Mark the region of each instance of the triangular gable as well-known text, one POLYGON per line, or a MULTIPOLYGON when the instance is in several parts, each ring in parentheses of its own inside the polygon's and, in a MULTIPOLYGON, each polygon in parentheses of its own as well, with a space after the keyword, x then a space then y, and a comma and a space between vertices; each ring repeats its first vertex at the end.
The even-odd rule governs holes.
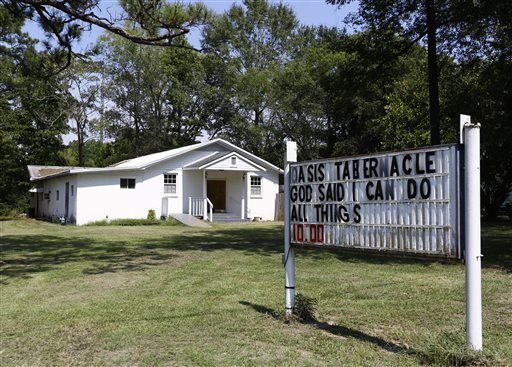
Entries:
MULTIPOLYGON (((206 169, 227 169, 225 168, 214 168, 230 162, 223 162, 222 159, 226 154, 226 159, 231 159, 230 154, 236 154, 237 160, 242 161, 246 171, 253 170, 264 171, 269 170, 283 173, 283 170, 268 162, 222 139, 215 139, 213 140, 187 146, 136 158, 120 162, 112 166, 103 168, 65 167, 37 166, 28 166, 31 181, 37 181, 60 176, 74 174, 103 173, 138 170, 142 170, 167 160, 175 158, 193 151, 203 150, 212 152, 199 167, 201 167, 207 164, 206 169)), ((192 163, 196 167, 198 162, 192 163)))
POLYGON ((221 170, 244 171, 266 171, 266 168, 263 167, 236 152, 230 151, 232 152, 220 152, 206 158, 185 166, 184 169, 189 170, 221 170))
POLYGON ((222 139, 218 138, 213 140, 208 141, 167 151, 136 158, 121 162, 115 165, 110 169, 121 168, 144 169, 167 160, 180 156, 189 152, 211 148, 218 145, 226 150, 238 153, 242 157, 256 165, 265 168, 264 170, 269 169, 277 171, 281 173, 284 172, 281 169, 266 161, 222 139))

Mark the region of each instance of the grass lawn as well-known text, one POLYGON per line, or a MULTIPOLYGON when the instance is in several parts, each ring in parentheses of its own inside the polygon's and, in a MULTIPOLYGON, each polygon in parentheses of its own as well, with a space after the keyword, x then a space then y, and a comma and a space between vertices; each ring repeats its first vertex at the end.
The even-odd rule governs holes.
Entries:
MULTIPOLYGON (((178 226, 124 227, 108 226, 64 226, 30 220, 0 221, 1 268, 0 285, 0 366, 68 366, 73 365, 98 366, 413 366, 436 363, 444 348, 451 351, 463 348, 465 337, 465 281, 463 264, 298 249, 296 261, 297 292, 317 300, 316 319, 308 323, 285 323, 279 315, 284 307, 284 270, 281 263, 283 226, 277 223, 216 224, 210 230, 178 226)), ((512 365, 512 228, 506 225, 483 226, 483 266, 484 355, 479 360, 490 365, 512 365)))

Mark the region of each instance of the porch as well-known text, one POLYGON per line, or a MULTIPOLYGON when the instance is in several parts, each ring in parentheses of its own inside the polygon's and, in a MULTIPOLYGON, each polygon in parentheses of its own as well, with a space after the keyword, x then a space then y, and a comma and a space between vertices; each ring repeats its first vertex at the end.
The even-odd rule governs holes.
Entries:
POLYGON ((178 174, 175 209, 168 205, 168 213, 179 212, 210 221, 242 221, 251 218, 250 202, 254 199, 258 200, 261 196, 261 174, 257 176, 256 172, 266 172, 265 168, 258 165, 244 157, 234 152, 218 153, 182 168, 182 175, 178 174))
MULTIPOLYGON (((247 203, 248 199, 247 194, 251 190, 247 188, 247 172, 243 171, 238 172, 230 171, 206 170, 202 174, 200 179, 202 186, 201 190, 194 190, 192 185, 184 184, 183 200, 184 198, 183 212, 191 215, 195 217, 210 221, 237 221, 246 220, 248 216, 247 203)), ((191 172, 184 171, 183 176, 184 182, 190 182, 195 175, 191 172)))

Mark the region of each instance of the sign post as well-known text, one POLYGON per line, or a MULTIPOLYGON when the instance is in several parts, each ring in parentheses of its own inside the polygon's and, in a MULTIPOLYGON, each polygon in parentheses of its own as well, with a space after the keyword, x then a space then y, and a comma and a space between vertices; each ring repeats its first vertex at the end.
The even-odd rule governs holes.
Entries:
POLYGON ((292 315, 295 299, 295 285, 294 274, 295 270, 294 251, 290 244, 290 198, 289 194, 290 190, 290 162, 297 162, 297 147, 296 142, 288 141, 286 143, 286 151, 284 161, 284 219, 285 223, 284 242, 284 249, 283 262, 285 269, 285 308, 286 316, 288 317, 292 315))
POLYGON ((461 125, 463 125, 464 161, 465 168, 464 172, 465 190, 465 245, 466 279, 466 321, 467 343, 469 348, 478 351, 482 350, 482 307, 481 284, 481 233, 480 210, 480 124, 472 124, 470 120, 470 116, 465 115, 461 115, 461 125))
POLYGON ((441 145, 404 151, 349 157, 324 159, 297 163, 297 148, 295 142, 287 142, 287 150, 284 163, 285 171, 285 238, 283 262, 285 269, 285 304, 287 317, 293 312, 295 292, 294 271, 294 250, 291 244, 322 247, 355 249, 359 250, 465 259, 466 271, 466 313, 467 345, 471 350, 482 351, 481 236, 480 209, 480 124, 472 124, 470 116, 460 115, 461 144, 441 145), (464 163, 464 176, 460 173, 462 158, 464 163))

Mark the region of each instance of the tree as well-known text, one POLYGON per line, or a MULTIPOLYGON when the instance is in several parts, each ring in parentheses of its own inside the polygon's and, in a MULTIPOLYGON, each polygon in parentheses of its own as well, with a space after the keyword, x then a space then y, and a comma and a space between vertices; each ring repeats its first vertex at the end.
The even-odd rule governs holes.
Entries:
MULTIPOLYGON (((383 68, 380 60, 387 58, 392 49, 380 47, 364 34, 358 34, 348 35, 341 31, 335 29, 319 28, 315 41, 306 51, 307 61, 314 79, 322 90, 324 97, 321 101, 325 119, 325 126, 322 136, 325 144, 319 154, 324 157, 367 153, 375 151, 379 146, 381 135, 380 126, 376 121, 384 112, 386 95, 392 91, 394 81, 402 71, 399 64, 396 60, 388 63, 383 68)), ((396 42, 398 47, 400 43, 396 42)))
POLYGON ((139 44, 185 48, 193 48, 182 42, 183 36, 189 32, 190 28, 202 25, 208 16, 208 10, 200 3, 184 5, 178 1, 170 3, 159 0, 121 0, 119 4, 124 12, 120 15, 104 14, 100 7, 100 0, 87 0, 83 1, 71 0, 60 1, 54 0, 0 0, 0 4, 13 15, 22 17, 38 22, 48 37, 47 48, 51 48, 49 40, 53 38, 57 41, 57 45, 52 51, 55 63, 58 67, 56 73, 70 66, 73 54, 73 42, 79 39, 83 31, 89 31, 93 25, 112 33, 139 44), (136 31, 126 26, 135 25, 136 31))
POLYGON ((485 219, 490 220, 496 220, 501 205, 512 190, 512 131, 512 61, 502 58, 498 60, 483 60, 474 62, 468 65, 464 65, 464 79, 458 90, 457 101, 472 118, 472 122, 481 122, 481 173, 482 189, 481 193, 482 209, 485 219))
POLYGON ((100 74, 101 68, 101 63, 90 60, 85 60, 75 59, 71 67, 67 70, 63 76, 68 82, 67 88, 71 93, 67 105, 70 126, 77 137, 77 161, 76 165, 84 167, 85 163, 85 159, 84 148, 87 138, 91 133, 94 128, 93 123, 95 120, 102 117, 97 117, 100 112, 100 106, 96 105, 102 103, 101 99, 106 87, 104 84, 100 74))
POLYGON ((193 143, 201 133, 203 126, 201 117, 201 100, 197 97, 202 79, 202 71, 199 55, 184 49, 165 49, 135 44, 118 37, 105 36, 101 44, 104 54, 103 78, 111 85, 115 85, 108 96, 111 102, 104 114, 105 119, 110 121, 109 128, 110 136, 116 139, 116 146, 121 149, 126 157, 138 156, 193 143))
MULTIPOLYGON (((504 0, 494 1, 462 1, 440 0, 399 0, 379 1, 361 0, 358 12, 350 17, 349 21, 367 31, 368 35, 377 39, 384 44, 390 39, 397 35, 408 41, 407 45, 394 56, 399 56, 409 51, 414 43, 420 42, 428 35, 427 43, 428 47, 428 76, 431 134, 431 144, 440 144, 439 120, 438 71, 437 58, 442 54, 453 57, 460 61, 477 58, 483 54, 492 55, 500 54, 500 57, 510 57, 511 10, 508 2, 504 0)), ((327 0, 328 3, 344 6, 353 0, 327 0)))
POLYGON ((0 36, 0 112, 0 180, 0 211, 6 211, 10 209, 25 209, 27 204, 27 194, 29 186, 26 164, 60 164, 61 160, 57 154, 63 144, 59 135, 67 131, 64 105, 67 95, 62 88, 63 81, 61 77, 46 78, 40 71, 43 66, 50 64, 51 60, 46 52, 35 51, 35 42, 22 32, 23 17, 13 15, 0 5, 0 18, 2 25, 0 36))
MULTIPOLYGON (((401 56, 398 60, 401 71, 394 82, 392 88, 385 98, 385 112, 377 120, 383 131, 380 147, 384 149, 391 150, 427 146, 430 142, 430 132, 428 106, 428 98, 429 92, 428 87, 424 81, 424 76, 428 67, 428 58, 427 51, 419 45, 414 45, 412 50, 406 55, 401 56)), ((461 106, 457 106, 455 97, 462 82, 462 71, 460 66, 453 62, 449 57, 444 60, 444 66, 439 76, 440 109, 442 113, 440 124, 440 136, 443 141, 454 142, 458 140, 458 127, 458 116, 461 106)))
POLYGON ((207 130, 211 137, 219 135, 252 152, 275 163, 280 162, 284 136, 279 127, 278 118, 275 112, 275 77, 293 57, 295 49, 294 39, 298 30, 298 21, 291 8, 282 4, 272 4, 264 0, 245 0, 242 6, 234 5, 224 14, 215 18, 204 30, 202 44, 207 54, 205 61, 206 78, 209 88, 208 95, 216 98, 210 100, 207 107, 210 114, 207 130))

